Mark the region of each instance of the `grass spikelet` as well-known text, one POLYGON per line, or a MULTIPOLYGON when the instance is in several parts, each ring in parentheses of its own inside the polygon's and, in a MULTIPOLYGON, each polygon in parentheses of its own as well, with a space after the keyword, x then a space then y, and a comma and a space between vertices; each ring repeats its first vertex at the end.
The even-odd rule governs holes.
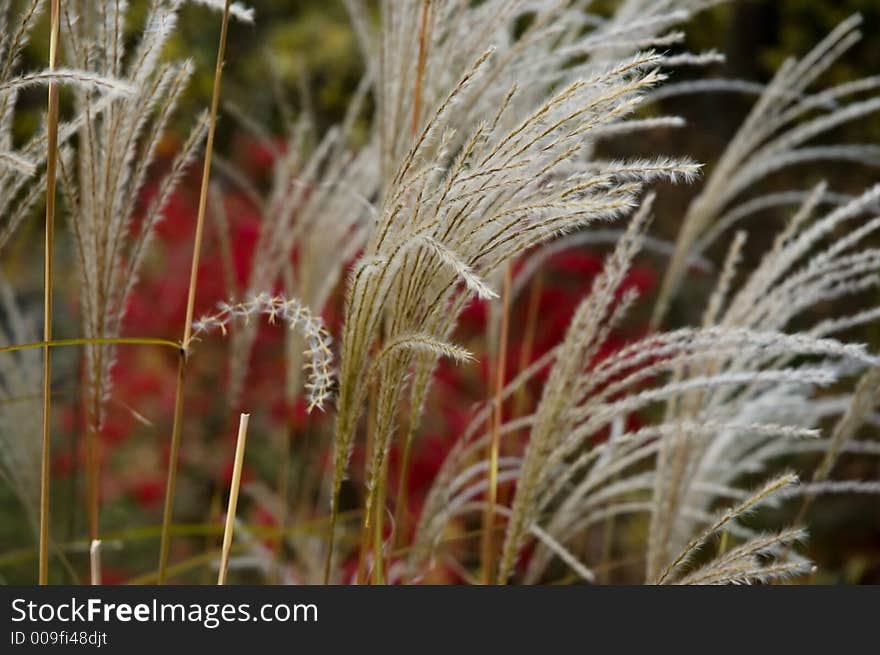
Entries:
MULTIPOLYGON (((247 324, 254 316, 265 316, 271 325, 281 320, 291 330, 299 330, 307 346, 303 354, 305 359, 304 369, 307 376, 306 388, 309 395, 308 411, 317 408, 323 411, 326 403, 331 399, 333 382, 333 360, 331 348, 331 339, 320 317, 316 317, 298 300, 261 293, 248 301, 230 305, 225 303, 221 304, 217 313, 204 316, 193 323, 191 340, 198 340, 201 335, 216 331, 227 334, 230 323, 234 320, 247 324)), ((466 351, 433 343, 436 348, 442 349, 459 357, 467 358, 466 351)), ((423 348, 432 346, 427 341, 412 337, 408 343, 397 345, 411 347, 416 343, 423 348)))
POLYGON ((798 482, 797 476, 789 473, 768 482, 740 504, 724 512, 705 530, 697 537, 687 544, 680 554, 667 565, 657 579, 657 584, 662 584, 680 568, 710 537, 722 530, 733 520, 748 513, 758 506, 766 502, 777 492, 789 486, 798 482))

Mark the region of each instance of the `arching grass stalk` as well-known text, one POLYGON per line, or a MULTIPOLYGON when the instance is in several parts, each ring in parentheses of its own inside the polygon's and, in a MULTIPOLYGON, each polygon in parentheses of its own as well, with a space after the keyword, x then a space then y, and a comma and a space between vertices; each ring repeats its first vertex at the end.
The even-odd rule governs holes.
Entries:
POLYGON ((157 583, 163 584, 166 576, 170 535, 170 527, 172 519, 178 459, 181 436, 183 401, 183 390, 189 347, 192 335, 197 277, 207 204, 213 148, 217 117, 230 11, 230 0, 226 0, 223 12, 213 86, 200 195, 195 234, 183 338, 181 342, 175 396, 175 403, 163 517, 163 524, 160 547, 157 583))
MULTIPOLYGON (((56 81, 50 81, 48 86, 46 200, 44 262, 44 343, 52 340, 52 288, 57 155, 58 147, 58 89, 56 81)), ((39 584, 44 585, 48 583, 49 506, 51 446, 51 349, 45 344, 43 351, 43 391, 41 468, 39 584)), ((50 12, 50 33, 49 70, 54 71, 57 67, 60 26, 60 0, 52 0, 50 12)))

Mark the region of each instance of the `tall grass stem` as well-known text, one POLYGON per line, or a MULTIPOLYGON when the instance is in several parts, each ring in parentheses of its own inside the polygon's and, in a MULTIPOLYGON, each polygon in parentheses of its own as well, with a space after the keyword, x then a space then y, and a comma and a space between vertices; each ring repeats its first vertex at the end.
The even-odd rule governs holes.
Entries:
POLYGON ((185 371, 192 336, 195 301, 201 246, 203 236, 210 178, 211 164, 216 127, 222 76, 225 55, 230 8, 230 0, 226 0, 223 13, 214 78, 199 203, 194 241, 183 338, 181 344, 175 395, 175 405, 170 452, 169 457, 162 533, 160 545, 158 584, 163 584, 167 570, 168 552, 176 483, 177 467, 181 436, 185 371))
MULTIPOLYGON (((53 305, 52 300, 54 236, 58 139, 58 88, 56 82, 50 81, 48 86, 46 200, 44 261, 44 343, 52 340, 52 321, 53 305)), ((51 349, 47 344, 43 350, 43 389, 40 509, 40 529, 39 582, 42 586, 48 583, 49 509, 51 446, 51 349)), ((50 11, 50 35, 49 70, 57 69, 60 31, 60 0, 52 0, 50 11)))

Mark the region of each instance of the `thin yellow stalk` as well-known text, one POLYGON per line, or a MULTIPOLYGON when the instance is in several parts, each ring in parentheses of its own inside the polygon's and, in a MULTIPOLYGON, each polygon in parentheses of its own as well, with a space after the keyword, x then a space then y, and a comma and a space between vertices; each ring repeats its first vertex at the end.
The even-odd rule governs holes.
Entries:
MULTIPOLYGON (((57 156, 58 112, 58 86, 51 80, 48 87, 46 201, 44 263, 44 342, 52 340, 52 289, 57 156)), ((50 425, 51 419, 51 351, 47 344, 44 348, 42 430, 41 478, 39 582, 42 586, 48 584, 49 508, 51 441, 50 425)), ((60 0, 52 0, 50 11, 50 35, 49 70, 57 69, 58 53, 58 44, 60 36, 60 0)))
POLYGON ((89 550, 90 558, 90 581, 91 585, 101 585, 102 576, 101 571, 101 549, 102 541, 98 539, 92 539, 89 550))
POLYGON ((98 386, 98 390, 92 394, 92 405, 88 412, 91 416, 86 433, 86 488, 88 527, 88 532, 90 540, 97 540, 99 533, 99 475, 99 446, 98 439, 100 427, 100 417, 103 394, 99 391, 102 385, 101 366, 100 361, 101 353, 98 349, 93 365, 94 369, 93 374, 98 386))
POLYGON ((9 352, 13 352, 36 348, 93 345, 115 344, 120 345, 158 345, 170 347, 179 350, 181 346, 179 342, 158 338, 120 337, 99 337, 95 338, 52 339, 48 341, 41 341, 0 347, 0 354, 9 352))
MULTIPOLYGON (((364 471, 364 478, 368 480, 370 473, 370 454, 374 446, 377 420, 377 385, 373 383, 369 387, 367 426, 364 471)), ((368 505, 365 507, 364 518, 361 534, 359 560, 356 580, 359 585, 366 583, 366 564, 371 538, 371 532, 369 528, 371 524, 372 514, 375 509, 375 504, 372 506, 368 505)))
MULTIPOLYGON (((527 369, 532 359, 541 296, 544 288, 544 269, 539 269, 535 275, 530 290, 522 346, 520 350, 517 372, 521 373, 527 369)), ((525 415, 528 396, 528 385, 522 384, 516 391, 513 401, 513 410, 512 419, 525 415)), ((510 490, 506 489, 499 499, 500 504, 507 504, 510 490)))
MULTIPOLYGON (((383 481, 380 485, 374 509, 374 542, 373 546, 374 558, 374 564, 372 580, 372 584, 385 584, 384 571, 384 554, 383 550, 384 538, 384 512, 387 486, 383 481)), ((388 470, 388 454, 386 454, 382 466, 381 481, 387 480, 388 470)))
MULTIPOLYGON (((219 553, 218 549, 213 549, 208 551, 184 560, 168 568, 167 573, 168 578, 173 578, 184 573, 187 573, 202 566, 206 567, 213 563, 219 553)), ((151 572, 137 576, 126 581, 125 585, 136 585, 155 584, 158 579, 158 571, 151 571, 151 572)))
POLYGON ((175 395, 175 404, 164 509, 157 583, 163 584, 166 576, 177 469, 177 465, 181 436, 183 404, 183 386, 185 375, 185 370, 192 334, 197 277, 207 204, 214 139, 216 127, 222 75, 226 46, 229 17, 230 0, 226 0, 222 20, 215 71, 198 210, 191 268, 183 338, 181 344, 175 395))
MULTIPOLYGON (((362 529, 360 536, 359 554, 358 561, 358 566, 355 579, 358 585, 363 585, 366 581, 367 557, 369 553, 370 541, 371 532, 367 529, 362 529)), ((367 517, 372 508, 366 507, 364 516, 367 517)), ((325 580, 325 585, 329 582, 325 580)))
POLYGON ((483 584, 491 584, 494 578, 495 562, 494 532, 496 513, 498 478, 498 468, 500 445, 500 430, 502 421, 503 395, 506 366, 506 358, 509 329, 512 277, 512 264, 508 263, 505 270, 502 297, 501 327, 497 357, 497 365, 494 377, 495 388, 494 395, 494 407, 489 458, 488 483, 488 499, 483 524, 483 584))
POLYGON ((184 378, 185 360, 185 351, 181 347, 181 355, 179 359, 176 383, 175 405, 172 432, 172 436, 169 454, 168 471, 164 504, 162 529, 160 539, 160 548, 157 584, 164 584, 166 578, 171 524, 173 513, 173 503, 176 486, 176 467, 179 454, 180 438, 180 428, 182 416, 182 390, 184 378))
MULTIPOLYGON (((849 405, 834 427, 831 437, 831 443, 819 465, 813 474, 812 483, 821 483, 828 478, 844 444, 855 435, 864 423, 866 419, 876 406, 880 405, 880 367, 875 366, 870 369, 860 378, 852 395, 849 405)), ((804 497, 795 521, 793 525, 802 525, 816 495, 808 494, 804 497)))
POLYGON ((232 544, 235 518, 240 487, 249 418, 249 414, 241 413, 240 418, 232 477, 226 519, 217 585, 225 585, 227 573, 229 557, 232 544))

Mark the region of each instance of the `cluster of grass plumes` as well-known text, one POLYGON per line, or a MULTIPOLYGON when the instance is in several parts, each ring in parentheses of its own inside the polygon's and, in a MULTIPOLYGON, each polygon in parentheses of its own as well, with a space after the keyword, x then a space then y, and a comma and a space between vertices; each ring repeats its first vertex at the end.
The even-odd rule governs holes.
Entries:
MULTIPOLYGON (((880 281, 880 251, 870 243, 880 227, 880 186, 854 196, 829 191, 830 183, 768 194, 760 184, 783 168, 834 161, 877 163, 875 144, 808 145, 816 137, 880 109, 876 76, 813 92, 810 86, 858 40, 858 17, 846 20, 804 58, 787 61, 767 87, 717 163, 703 164, 662 154, 607 158, 606 140, 685 125, 652 109, 662 97, 705 91, 755 91, 755 85, 730 79, 669 83, 670 70, 723 62, 719 52, 684 52, 684 25, 716 0, 622 0, 605 16, 578 0, 423 0, 408 2, 346 0, 366 71, 342 123, 320 134, 305 93, 294 110, 268 64, 284 133, 277 139, 241 107, 219 102, 228 20, 256 21, 250 8, 224 0, 193 1, 223 12, 212 105, 194 124, 163 174, 153 164, 194 69, 190 61, 167 61, 162 52, 177 23, 183 0, 150 0, 133 42, 127 3, 50 3, 55 33, 48 71, 18 72, 19 56, 44 3, 32 1, 0 42, 0 249, 47 195, 45 339, 37 342, 6 285, 0 372, 0 470, 40 535, 43 582, 47 549, 51 367, 51 318, 55 162, 68 244, 77 268, 86 438, 89 539, 100 538, 100 434, 111 393, 117 345, 170 346, 178 356, 158 581, 167 580, 179 452, 186 427, 200 419, 185 408, 189 366, 201 356, 197 342, 211 332, 231 333, 224 415, 236 414, 247 396, 260 321, 285 323, 284 378, 275 384, 289 409, 298 397, 332 417, 332 430, 315 429, 321 444, 299 453, 286 424, 277 443, 277 480, 244 484, 241 493, 279 525, 271 549, 245 521, 235 527, 243 559, 230 556, 248 423, 243 414, 220 572, 253 565, 268 581, 419 582, 441 564, 466 581, 541 583, 561 573, 585 582, 608 581, 612 555, 626 562, 630 579, 660 584, 762 583, 801 578, 815 569, 804 553, 812 503, 823 494, 875 494, 880 483, 833 476, 843 454, 870 460, 880 447, 859 437, 880 401, 880 358, 841 337, 880 318, 880 306, 840 311, 845 298, 865 299, 880 281), (186 178, 205 140, 205 148, 182 340, 122 336, 126 309, 140 279, 169 199, 186 178), (559 343, 511 376, 504 367, 514 301, 557 252, 602 243, 612 247, 559 343), (413 446, 425 433, 436 371, 444 358, 466 368, 485 355, 493 376, 491 398, 475 397, 469 425, 454 440, 414 517, 406 494, 413 446), (649 332, 613 348, 612 338, 644 298, 625 283, 642 249, 669 257, 649 332), (268 148, 273 162, 266 184, 256 183, 227 156, 213 153, 218 114, 268 148), (204 230, 216 233, 228 301, 194 321, 204 230), (668 184, 703 186, 684 212, 675 244, 649 236, 651 219, 668 184), (233 188, 260 219, 248 270, 236 271, 225 192, 233 188), (44 83, 51 89, 47 125, 22 146, 12 144, 17 92, 44 83), (668 309, 693 268, 717 276, 697 325, 668 326, 668 309), (707 253, 753 214, 792 206, 792 216, 763 253, 752 248, 747 230, 736 231, 716 269, 707 253), (480 351, 456 343, 460 318, 475 302, 490 306, 480 351), (473 548, 443 549, 453 529, 474 529, 473 548), (290 463, 301 459, 298 505, 291 499, 290 463), (309 538, 285 538, 300 520, 318 525, 309 538), (42 452, 35 409, 40 380, 44 385, 42 452), (58 86, 69 87, 61 117, 56 116, 58 86), (157 189, 145 207, 138 200, 149 179, 157 189), (332 308, 340 325, 322 318, 332 308)), ((530 311, 525 332, 541 331, 538 311, 530 311)))

